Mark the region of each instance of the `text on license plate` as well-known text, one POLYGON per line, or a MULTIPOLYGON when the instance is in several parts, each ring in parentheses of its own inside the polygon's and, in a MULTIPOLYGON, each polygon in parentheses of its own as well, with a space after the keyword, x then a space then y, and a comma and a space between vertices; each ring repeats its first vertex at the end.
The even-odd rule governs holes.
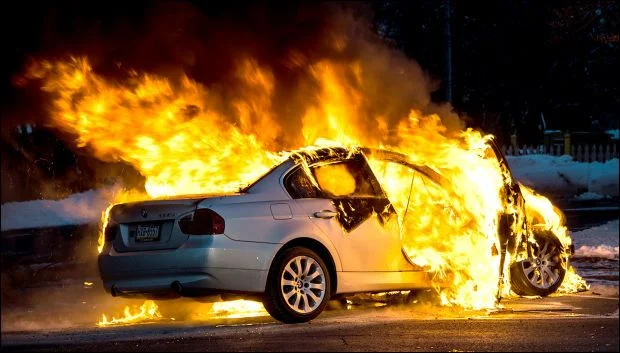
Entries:
POLYGON ((159 239, 159 226, 152 226, 150 225, 146 226, 138 225, 136 229, 136 242, 148 242, 155 241, 159 239))

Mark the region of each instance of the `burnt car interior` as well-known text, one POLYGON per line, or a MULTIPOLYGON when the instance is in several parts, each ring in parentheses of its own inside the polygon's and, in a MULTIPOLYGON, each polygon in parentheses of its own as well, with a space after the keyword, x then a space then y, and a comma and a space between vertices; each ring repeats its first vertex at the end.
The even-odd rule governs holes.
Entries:
POLYGON ((383 224, 396 214, 394 209, 362 154, 358 152, 347 159, 337 158, 310 164, 309 169, 312 175, 308 176, 304 169, 300 167, 288 175, 285 181, 285 186, 293 198, 321 198, 330 199, 338 213, 338 220, 346 232, 350 232, 374 214, 376 214, 380 223, 383 224), (311 181, 310 177, 314 178, 318 187, 311 181))

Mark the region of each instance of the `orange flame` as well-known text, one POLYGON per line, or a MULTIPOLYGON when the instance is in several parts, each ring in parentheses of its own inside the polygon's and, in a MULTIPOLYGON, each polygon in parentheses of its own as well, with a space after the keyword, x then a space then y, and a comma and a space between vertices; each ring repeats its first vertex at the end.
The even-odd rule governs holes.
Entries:
POLYGON ((244 300, 240 300, 221 302, 217 302, 213 304, 212 311, 214 316, 221 318, 241 318, 250 317, 267 316, 269 315, 265 309, 262 303, 254 301, 244 300))
MULTIPOLYGON (((371 165, 385 186, 389 197, 401 216, 401 235, 407 257, 411 262, 435 272, 440 281, 448 280, 450 285, 441 291, 444 304, 476 308, 493 307, 500 275, 498 257, 492 250, 497 244, 498 215, 514 209, 514 205, 502 199, 501 192, 507 174, 485 143, 493 137, 473 130, 449 131, 438 115, 411 110, 408 116, 391 116, 396 110, 375 104, 391 104, 399 99, 390 97, 383 103, 376 88, 381 82, 382 74, 392 69, 386 64, 380 71, 365 61, 340 62, 324 59, 306 67, 308 78, 299 87, 296 109, 287 110, 288 117, 274 107, 276 81, 273 72, 250 58, 239 60, 233 76, 237 86, 227 104, 222 103, 222 94, 216 87, 206 87, 185 76, 172 79, 132 71, 126 81, 110 81, 94 72, 86 58, 72 58, 66 61, 36 63, 30 69, 27 76, 43 80, 43 89, 55 97, 51 111, 52 124, 76 135, 78 145, 90 148, 97 157, 106 160, 122 160, 134 166, 146 179, 145 187, 149 197, 183 194, 234 191, 256 179, 287 155, 277 152, 313 144, 375 147, 391 149, 407 155, 411 162, 428 166, 442 175, 447 182, 439 187, 412 173, 383 166, 370 158, 371 165)), ((526 196, 548 226, 560 235, 564 244, 570 241, 551 204, 532 197, 527 189, 526 196)), ((146 196, 124 195, 123 200, 146 198, 146 196)), ((102 217, 102 224, 107 223, 107 210, 102 217)), ((99 252, 104 244, 100 234, 99 252)))
POLYGON ((126 306, 124 312, 124 316, 118 319, 114 317, 109 321, 104 313, 102 316, 102 320, 98 322, 98 326, 105 326, 125 324, 135 323, 144 321, 153 320, 157 320, 163 318, 156 303, 151 300, 146 300, 140 307, 139 312, 132 314, 129 306, 126 306))
POLYGON ((99 229, 98 245, 97 248, 98 253, 101 253, 105 245, 105 236, 104 231, 109 221, 109 213, 112 207, 116 204, 120 203, 147 199, 149 195, 146 195, 142 192, 135 190, 124 190, 122 189, 115 192, 112 196, 112 202, 102 213, 99 229))
MULTIPOLYGON (((227 319, 269 316, 262 303, 254 301, 240 299, 240 300, 217 302, 211 303, 209 309, 191 315, 190 319, 196 321, 214 319, 227 319)), ((110 321, 104 313, 101 320, 96 324, 101 327, 123 325, 162 320, 167 319, 160 310, 159 306, 152 300, 146 300, 135 313, 132 312, 129 306, 125 306, 123 316, 119 318, 113 317, 110 321)), ((169 318, 171 321, 175 318, 169 318)))
POLYGON ((523 185, 520 185, 524 197, 526 202, 526 210, 528 214, 528 220, 532 226, 537 226, 541 227, 545 230, 549 230, 553 232, 564 246, 568 246, 572 244, 572 239, 569 237, 566 226, 564 224, 564 216, 562 212, 550 202, 550 200, 531 189, 523 185))
MULTIPOLYGON (((207 105, 211 99, 210 92, 201 85, 185 77, 179 79, 178 87, 174 87, 168 79, 145 74, 141 75, 132 72, 126 86, 110 83, 93 72, 86 59, 73 58, 68 62, 43 62, 34 66, 29 73, 31 77, 46 77, 43 89, 56 94, 52 116, 52 123, 78 135, 77 145, 91 147, 97 157, 107 160, 123 160, 135 166, 147 179, 145 187, 148 194, 153 197, 168 195, 229 191, 235 190, 262 175, 277 159, 276 155, 268 152, 256 135, 247 133, 228 121, 220 114, 207 105), (226 174, 216 172, 226 170, 226 174)), ((242 76, 246 85, 258 92, 259 99, 248 99, 251 105, 237 104, 242 124, 252 125, 248 114, 258 115, 263 107, 260 98, 270 79, 251 61, 245 61, 243 67, 251 76, 242 76)), ((270 124, 266 121, 255 125, 259 128, 270 124)))

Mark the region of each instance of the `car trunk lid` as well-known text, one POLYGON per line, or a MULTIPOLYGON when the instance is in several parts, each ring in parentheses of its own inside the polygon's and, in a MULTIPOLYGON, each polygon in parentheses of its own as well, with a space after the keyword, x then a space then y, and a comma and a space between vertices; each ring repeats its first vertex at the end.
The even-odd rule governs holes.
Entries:
POLYGON ((113 242, 114 250, 121 252, 174 249, 180 246, 187 240, 188 236, 180 231, 177 221, 180 217, 193 211, 198 203, 207 197, 198 197, 190 198, 156 200, 116 205, 111 208, 106 237, 114 238, 113 242))

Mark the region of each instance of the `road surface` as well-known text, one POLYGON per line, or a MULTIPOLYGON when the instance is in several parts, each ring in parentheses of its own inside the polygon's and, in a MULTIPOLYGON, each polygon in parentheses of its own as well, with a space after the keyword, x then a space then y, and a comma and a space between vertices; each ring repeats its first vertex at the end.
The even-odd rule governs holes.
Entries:
POLYGON ((351 310, 344 309, 327 311, 310 323, 291 325, 279 324, 268 317, 191 322, 160 321, 153 323, 101 328, 93 326, 58 330, 42 330, 34 332, 3 332, 1 348, 13 351, 264 351, 468 351, 618 351, 618 298, 601 296, 590 291, 577 294, 561 295, 544 298, 510 298, 502 301, 503 308, 493 311, 473 311, 422 304, 398 305, 378 307, 367 307, 351 310))

